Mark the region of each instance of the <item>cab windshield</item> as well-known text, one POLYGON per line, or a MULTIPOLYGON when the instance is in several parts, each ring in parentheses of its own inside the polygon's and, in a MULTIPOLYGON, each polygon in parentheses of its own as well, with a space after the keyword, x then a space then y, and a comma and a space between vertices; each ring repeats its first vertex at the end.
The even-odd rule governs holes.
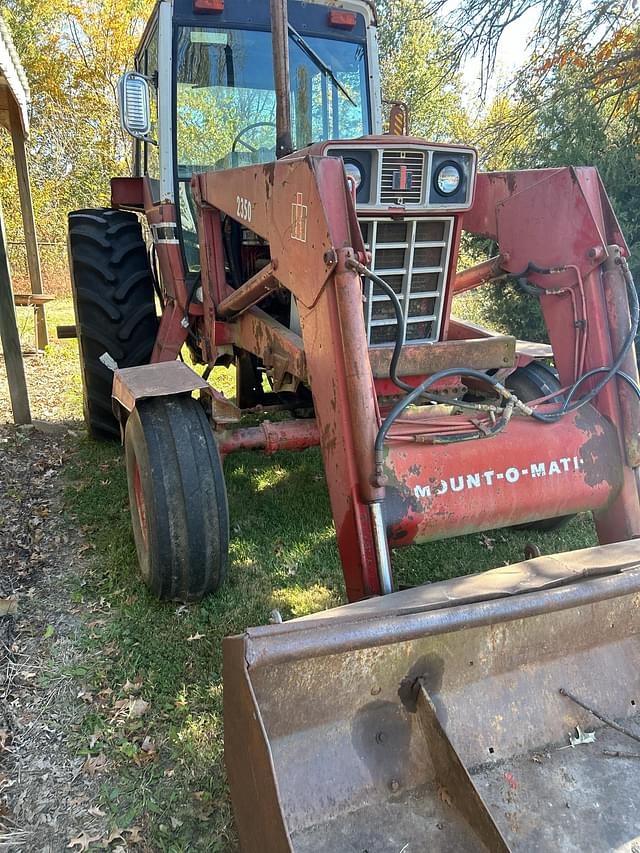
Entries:
MULTIPOLYGON (((192 173, 273 161, 275 157, 276 131, 276 104, 270 32, 234 29, 228 30, 186 26, 178 28, 176 59, 177 86, 176 129, 178 180, 186 180, 192 173)), ((292 134, 295 150, 325 139, 354 138, 370 132, 370 116, 364 43, 300 35, 294 31, 289 37, 292 134)))

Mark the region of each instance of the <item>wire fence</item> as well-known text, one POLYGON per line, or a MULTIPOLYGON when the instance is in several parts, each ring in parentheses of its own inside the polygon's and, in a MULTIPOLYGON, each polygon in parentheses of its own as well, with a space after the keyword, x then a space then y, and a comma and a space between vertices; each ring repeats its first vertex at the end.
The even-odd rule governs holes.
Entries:
MULTIPOLYGON (((70 294, 70 282, 66 242, 38 241, 44 293, 61 296, 70 294)), ((28 267, 27 249, 24 241, 7 241, 7 249, 12 277, 14 292, 29 293, 31 288, 28 267)))

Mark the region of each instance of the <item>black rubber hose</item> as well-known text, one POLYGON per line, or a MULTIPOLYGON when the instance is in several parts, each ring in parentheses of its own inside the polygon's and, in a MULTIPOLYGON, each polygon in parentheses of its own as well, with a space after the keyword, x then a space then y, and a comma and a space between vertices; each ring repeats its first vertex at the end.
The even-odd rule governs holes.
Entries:
POLYGON ((188 292, 184 310, 183 321, 186 327, 189 323, 189 309, 194 297, 197 288, 201 282, 201 275, 199 272, 194 279, 188 292))
MULTIPOLYGON (((396 318, 396 335, 392 357, 390 364, 390 378, 396 386, 407 393, 411 393, 415 387, 403 381, 398 375, 398 366, 404 343, 403 329, 404 325, 404 318, 400 301, 395 291, 385 280, 363 265, 355 261, 351 264, 364 278, 368 278, 383 289, 390 299, 396 318)), ((454 400, 435 394, 429 394, 428 399, 432 402, 441 403, 474 410, 485 411, 492 409, 488 406, 471 402, 454 400)))
MULTIPOLYGON (((617 378, 621 379, 629 385, 640 400, 640 386, 629 374, 619 369, 615 374, 617 378)), ((609 368, 600 367, 592 369, 582 376, 579 381, 580 383, 598 374, 609 371, 609 368)), ((578 383, 576 383, 567 398, 570 399, 578 383)))
POLYGON ((449 368, 432 375, 417 386, 394 406, 385 419, 378 431, 375 443, 375 451, 377 474, 383 461, 384 442, 389 429, 406 408, 421 396, 433 384, 441 379, 460 375, 476 379, 491 386, 502 396, 507 398, 508 403, 502 416, 491 429, 486 432, 479 430, 458 436, 457 440, 461 441, 471 437, 485 437, 495 434, 503 429, 509 421, 514 405, 525 410, 527 414, 532 413, 530 409, 523 404, 501 383, 493 377, 479 370, 471 368, 449 368))

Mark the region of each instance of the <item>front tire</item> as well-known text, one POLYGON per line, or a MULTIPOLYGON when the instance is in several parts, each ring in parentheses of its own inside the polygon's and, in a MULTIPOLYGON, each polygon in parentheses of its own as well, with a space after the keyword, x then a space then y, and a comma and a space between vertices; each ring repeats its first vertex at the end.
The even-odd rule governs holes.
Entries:
POLYGON ((203 408, 195 399, 187 396, 149 398, 138 403, 128 418, 125 430, 125 450, 131 519, 141 575, 154 595, 163 600, 196 601, 219 588, 227 575, 229 530, 227 496, 219 451, 203 408))

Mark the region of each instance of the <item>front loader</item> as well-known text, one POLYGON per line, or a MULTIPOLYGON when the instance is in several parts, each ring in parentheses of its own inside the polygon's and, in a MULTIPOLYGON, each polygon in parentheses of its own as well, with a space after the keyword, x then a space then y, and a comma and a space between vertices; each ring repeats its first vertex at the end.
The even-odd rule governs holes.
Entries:
POLYGON ((402 105, 391 106, 390 133, 383 133, 374 6, 368 0, 159 0, 143 36, 134 67, 120 82, 122 126, 135 137, 135 176, 112 179, 112 208, 71 213, 69 243, 87 422, 94 435, 123 437, 134 535, 143 580, 162 599, 196 600, 218 588, 227 573, 229 525, 222 459, 237 450, 321 449, 349 605, 325 614, 249 631, 225 643, 225 754, 242 849, 253 851, 584 850, 624 850, 640 832, 633 752, 623 750, 640 692, 635 624, 640 580, 640 392, 634 346, 640 312, 625 241, 596 170, 588 167, 481 173, 472 147, 434 143, 410 136, 402 105), (537 559, 480 575, 394 593, 392 554, 397 547, 501 527, 554 524, 585 510, 593 512, 600 548, 537 559), (518 341, 458 320, 451 312, 454 295, 510 275, 542 308, 549 344, 518 341), (497 254, 469 269, 457 270, 462 231, 494 240, 497 254), (618 758, 612 765, 592 743, 560 749, 569 729, 622 720, 596 739, 618 758), (213 369, 235 367, 235 400, 220 393, 213 369))

